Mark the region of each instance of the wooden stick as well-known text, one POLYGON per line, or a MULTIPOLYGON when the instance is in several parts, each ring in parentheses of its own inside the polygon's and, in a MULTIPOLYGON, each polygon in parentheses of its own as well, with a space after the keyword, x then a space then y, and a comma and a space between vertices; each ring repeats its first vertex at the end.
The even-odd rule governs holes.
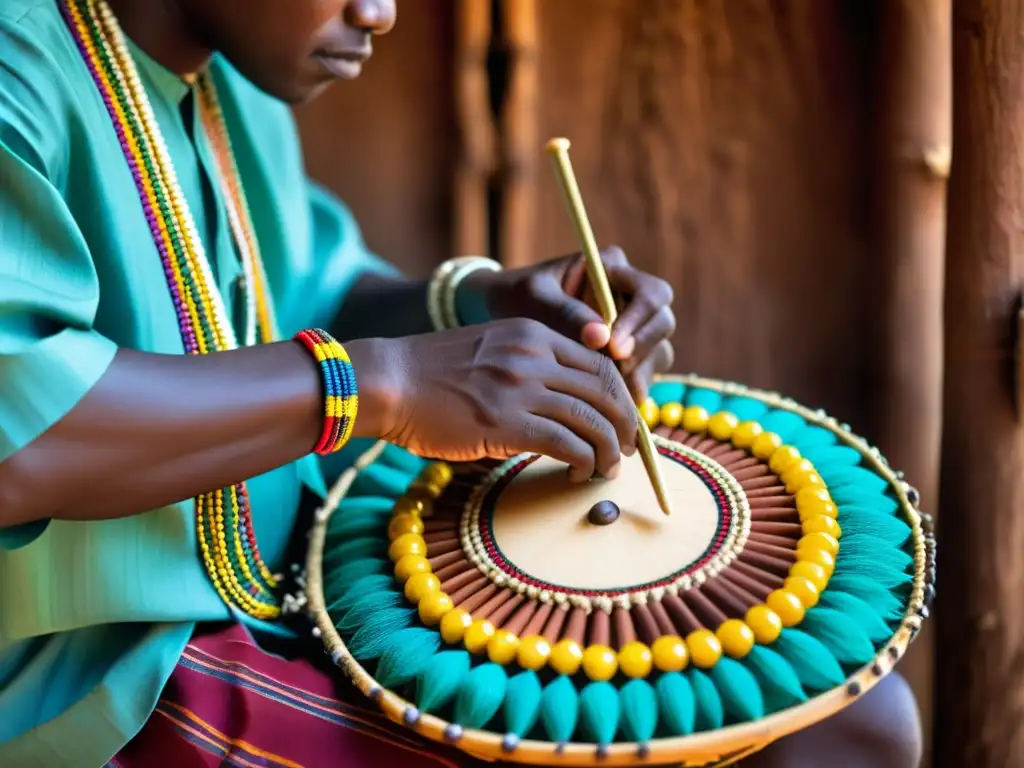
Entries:
MULTIPOLYGON (((596 297, 600 312, 606 324, 611 328, 618 314, 615 302, 599 251, 582 199, 569 156, 570 141, 564 138, 556 138, 548 142, 547 149, 552 158, 555 171, 564 195, 571 218, 577 230, 586 260, 588 276, 596 297)), ((647 425, 642 414, 638 414, 638 448, 660 507, 666 515, 671 514, 671 508, 665 484, 657 462, 657 454, 647 425)))

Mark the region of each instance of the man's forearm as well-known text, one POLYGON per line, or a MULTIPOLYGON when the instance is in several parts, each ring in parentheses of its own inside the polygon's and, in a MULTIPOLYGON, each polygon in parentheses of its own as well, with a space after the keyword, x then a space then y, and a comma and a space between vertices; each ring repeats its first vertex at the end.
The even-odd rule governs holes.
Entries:
POLYGON ((431 332, 434 328, 427 307, 427 281, 377 274, 367 274, 358 280, 347 296, 333 322, 330 332, 341 340, 359 338, 394 338, 431 332))

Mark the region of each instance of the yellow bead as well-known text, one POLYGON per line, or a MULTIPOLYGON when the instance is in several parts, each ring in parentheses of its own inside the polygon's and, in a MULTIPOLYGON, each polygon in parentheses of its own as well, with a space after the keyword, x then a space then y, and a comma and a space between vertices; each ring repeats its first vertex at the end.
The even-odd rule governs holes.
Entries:
MULTIPOLYGON (((797 508, 802 517, 815 516, 821 514, 828 514, 827 509, 836 510, 827 488, 818 486, 811 486, 799 490, 795 493, 797 508)), ((836 516, 835 511, 828 516, 836 516)))
POLYGON ((646 678, 650 673, 653 666, 653 655, 651 649, 642 642, 635 641, 626 644, 618 651, 617 661, 619 670, 626 676, 632 678, 646 678))
POLYGON ((577 672, 583 661, 583 651, 579 644, 569 639, 564 639, 555 644, 551 650, 549 664, 557 673, 571 676, 577 672))
POLYGON ((780 475, 790 466, 801 460, 801 456, 799 452, 795 447, 787 445, 782 445, 773 452, 769 459, 769 467, 772 472, 780 475))
POLYGON ((590 645, 583 652, 582 664, 584 672, 589 679, 596 681, 606 681, 614 677, 618 667, 616 654, 610 647, 602 645, 590 645))
POLYGON ((396 538, 391 544, 389 548, 389 555, 392 561, 396 562, 407 555, 416 555, 425 556, 427 551, 427 546, 425 541, 422 536, 414 533, 406 533, 396 538))
POLYGON ((437 576, 431 573, 417 573, 410 577, 405 583, 404 592, 409 601, 417 604, 428 594, 439 592, 441 586, 440 581, 437 576))
POLYGON ((706 430, 710 416, 706 410, 700 406, 690 406, 684 409, 682 424, 683 428, 687 431, 693 433, 700 433, 706 430))
POLYGON ((793 593, 783 589, 779 589, 769 593, 765 603, 779 616, 784 627, 794 627, 802 621, 805 613, 805 607, 798 597, 793 593))
POLYGON ((790 575, 784 582, 783 589, 792 593, 797 596, 804 607, 808 609, 817 605, 820 596, 820 592, 816 586, 808 579, 803 577, 790 575))
POLYGON ((647 398, 641 405, 639 409, 641 416, 647 424, 649 428, 653 429, 658 426, 660 418, 660 410, 655 401, 651 398, 647 398))
POLYGON ((686 642, 691 659, 695 666, 705 669, 713 667, 720 659, 722 655, 722 646, 715 634, 706 629, 701 629, 691 632, 686 638, 686 642))
POLYGON ((675 402, 668 402, 661 406, 659 418, 661 424, 674 429, 680 426, 683 417, 684 409, 681 403, 675 402))
POLYGON ((779 637, 783 628, 783 624, 779 615, 768 606, 760 603, 750 608, 745 617, 746 624, 751 628, 758 643, 765 645, 772 643, 779 637))
POLYGON ((444 462, 436 462, 427 466, 421 474, 421 479, 427 483, 437 485, 443 489, 451 482, 453 475, 450 465, 444 462))
MULTIPOLYGON (((814 466, 811 461, 805 458, 800 458, 791 462, 779 473, 780 477, 784 483, 791 477, 803 471, 814 471, 814 466)), ((783 446, 782 450, 788 449, 790 446, 783 446)))
POLYGON ((470 653, 477 654, 484 652, 496 631, 495 627, 489 621, 482 619, 474 621, 465 631, 463 638, 464 645, 470 653))
POLYGON ((487 655, 491 662, 501 665, 506 665, 516 659, 520 641, 518 636, 506 630, 501 629, 496 631, 487 644, 487 655))
POLYGON ((824 481, 816 470, 806 470, 789 476, 785 481, 786 489, 788 493, 794 494, 800 490, 809 487, 824 487, 824 481))
POLYGON ((441 619, 440 630, 442 637, 447 644, 456 644, 462 641, 466 631, 470 627, 473 622, 471 615, 463 609, 456 608, 448 613, 441 619))
POLYGON ((807 547, 797 548, 796 555, 797 561, 806 561, 818 565, 831 577, 835 567, 835 559, 828 551, 821 549, 814 549, 807 547))
POLYGON ((839 552, 839 541, 832 535, 822 532, 813 532, 802 537, 798 543, 798 548, 817 549, 821 549, 827 551, 834 556, 839 552))
POLYGON ((395 568, 395 578, 402 584, 406 583, 413 575, 431 572, 431 567, 429 561, 424 557, 420 555, 406 555, 397 562, 395 568))
POLYGON ((731 441, 735 447, 743 449, 750 449, 756 437, 764 432, 762 425, 758 422, 749 420, 738 424, 731 436, 731 441))
POLYGON ((732 413, 725 411, 720 411, 711 416, 708 422, 707 428, 710 435, 714 438, 721 441, 729 440, 733 432, 737 427, 739 423, 738 418, 732 413))
POLYGON ((652 645, 651 649, 654 663, 659 670, 667 672, 674 672, 684 670, 689 662, 689 652, 685 642, 681 637, 670 635, 660 636, 652 645))
POLYGON ((795 577, 801 577, 807 579, 818 589, 819 593, 825 589, 829 581, 830 575, 825 569, 815 563, 808 561, 798 561, 790 568, 790 576, 795 577))
POLYGON ((841 535, 841 527, 835 518, 824 515, 820 515, 804 519, 802 523, 802 530, 804 534, 822 533, 828 535, 834 539, 838 539, 841 535))
POLYGON ((749 654, 755 644, 756 638, 752 629, 744 622, 738 619, 729 619, 721 624, 715 633, 725 654, 735 658, 742 658, 749 654))
POLYGON ((534 635, 521 639, 517 652, 517 661, 522 668, 530 670, 538 670, 544 667, 552 653, 552 649, 545 637, 534 635))
POLYGON ((407 496, 403 496, 397 500, 393 510, 395 516, 406 514, 416 517, 428 517, 429 515, 424 513, 427 511, 428 502, 422 498, 407 496))
POLYGON ((439 623, 445 615, 454 609, 454 604, 450 596, 442 592, 438 591, 426 593, 418 602, 418 614, 423 623, 430 627, 439 623))
POLYGON ((418 535, 422 535, 424 530, 423 521, 417 516, 404 513, 394 516, 391 520, 388 527, 388 533, 389 539, 393 540, 404 534, 410 533, 418 535))
POLYGON ((782 446, 782 438, 777 434, 770 432, 762 432, 755 437, 751 446, 751 451, 755 457, 766 461, 777 450, 782 446))

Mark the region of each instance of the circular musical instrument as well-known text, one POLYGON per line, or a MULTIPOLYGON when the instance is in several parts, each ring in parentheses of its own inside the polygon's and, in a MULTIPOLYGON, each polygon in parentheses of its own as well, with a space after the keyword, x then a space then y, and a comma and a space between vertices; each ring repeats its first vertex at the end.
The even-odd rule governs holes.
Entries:
POLYGON ((892 669, 918 631, 934 594, 934 538, 914 492, 874 449, 833 419, 773 394, 696 377, 665 377, 656 382, 641 413, 652 430, 673 512, 661 512, 639 458, 624 457, 619 477, 573 485, 557 461, 533 455, 467 466, 427 462, 380 443, 340 478, 313 526, 307 569, 307 599, 317 634, 338 667, 391 718, 428 737, 489 760, 542 765, 728 765, 784 736, 826 718, 864 694, 892 669))

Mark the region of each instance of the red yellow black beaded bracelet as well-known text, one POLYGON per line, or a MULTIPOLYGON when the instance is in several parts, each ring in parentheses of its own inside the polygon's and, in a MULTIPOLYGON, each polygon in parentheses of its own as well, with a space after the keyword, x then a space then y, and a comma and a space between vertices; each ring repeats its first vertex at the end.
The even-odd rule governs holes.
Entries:
POLYGON ((320 329, 306 329, 298 333, 294 338, 305 346, 316 360, 320 369, 324 385, 325 416, 323 433, 313 451, 321 455, 330 454, 340 449, 348 440, 352 433, 358 409, 358 390, 355 373, 344 347, 328 333, 320 329))

